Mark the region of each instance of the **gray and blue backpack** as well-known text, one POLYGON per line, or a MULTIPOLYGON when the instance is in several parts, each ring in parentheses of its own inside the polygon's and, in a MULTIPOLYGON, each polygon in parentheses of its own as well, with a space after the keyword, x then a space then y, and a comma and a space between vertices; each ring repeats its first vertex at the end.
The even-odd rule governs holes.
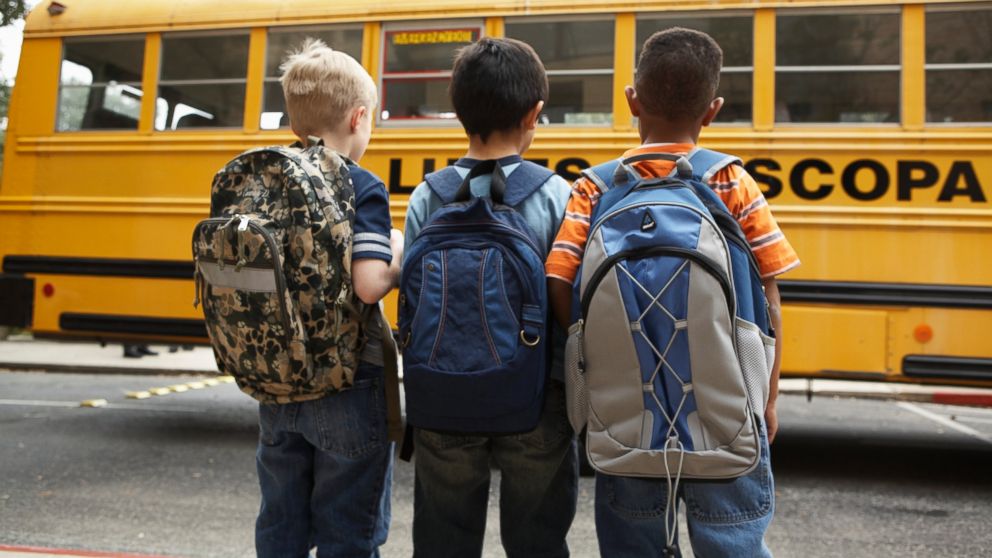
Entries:
POLYGON ((571 328, 566 353, 566 386, 569 416, 576 431, 587 428, 586 446, 590 464, 600 472, 621 476, 678 479, 730 479, 746 474, 758 465, 760 450, 759 436, 774 356, 774 342, 766 301, 756 262, 737 222, 706 182, 714 173, 739 159, 699 148, 685 157, 665 154, 645 154, 596 166, 584 173, 602 192, 592 217, 587 245, 575 286, 577 315, 571 328), (643 179, 630 165, 652 158, 677 162, 672 176, 643 179))
POLYGON ((439 431, 484 434, 503 434, 529 431, 536 427, 543 404, 548 365, 547 302, 543 256, 534 232, 514 207, 540 188, 553 174, 547 169, 525 161, 507 177, 496 160, 477 163, 464 179, 452 166, 427 176, 426 183, 444 203, 431 217, 410 246, 403 264, 399 301, 399 338, 402 349, 407 423, 415 427, 439 431), (472 178, 492 174, 490 197, 473 197, 470 187, 472 178))

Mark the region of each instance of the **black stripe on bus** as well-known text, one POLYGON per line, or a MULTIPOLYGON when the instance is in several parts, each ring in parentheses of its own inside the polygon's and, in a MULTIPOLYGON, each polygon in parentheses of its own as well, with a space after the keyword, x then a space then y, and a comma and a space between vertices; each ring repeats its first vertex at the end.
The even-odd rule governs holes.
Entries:
POLYGON ((845 305, 868 305, 992 309, 992 288, 988 287, 927 284, 809 281, 790 280, 778 281, 782 301, 792 303, 800 302, 845 305))
POLYGON ((943 356, 933 355, 908 355, 903 358, 902 369, 905 376, 915 378, 938 378, 949 379, 982 380, 992 379, 992 359, 943 356))
POLYGON ((70 275, 132 277, 158 279, 192 279, 194 271, 193 261, 173 260, 63 257, 47 256, 13 255, 3 257, 3 268, 4 273, 70 275))
MULTIPOLYGON (((781 280, 778 282, 783 302, 794 303, 799 302, 844 305, 871 305, 992 309, 992 287, 898 283, 811 281, 803 280, 781 280)), ((153 279, 191 279, 194 268, 192 261, 106 258, 86 258, 18 255, 4 257, 2 270, 6 273, 135 277, 153 279)))
POLYGON ((61 313, 59 320, 59 325, 62 330, 76 332, 98 334, 119 334, 138 335, 158 337, 185 337, 206 338, 207 334, 204 321, 195 319, 168 318, 122 315, 71 313, 61 313))

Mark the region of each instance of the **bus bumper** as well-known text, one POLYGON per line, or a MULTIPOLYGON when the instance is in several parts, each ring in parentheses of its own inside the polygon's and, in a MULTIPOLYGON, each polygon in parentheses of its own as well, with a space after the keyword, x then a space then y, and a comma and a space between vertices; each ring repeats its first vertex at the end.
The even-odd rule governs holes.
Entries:
POLYGON ((27 328, 32 325, 33 318, 35 282, 33 278, 17 274, 0 273, 0 326, 27 328))

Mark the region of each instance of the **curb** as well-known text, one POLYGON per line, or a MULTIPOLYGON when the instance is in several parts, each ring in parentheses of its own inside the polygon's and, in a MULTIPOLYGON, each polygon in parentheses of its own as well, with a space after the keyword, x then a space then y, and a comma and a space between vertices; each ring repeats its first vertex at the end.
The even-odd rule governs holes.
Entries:
POLYGON ((106 552, 80 550, 49 548, 26 546, 20 546, 0 545, 0 556, 6 553, 11 553, 25 555, 35 555, 41 557, 47 556, 51 557, 56 556, 71 558, 170 558, 163 555, 153 555, 126 553, 106 552))
POLYGON ((804 396, 811 401, 815 396, 824 397, 841 397, 871 400, 900 401, 960 406, 992 407, 992 390, 977 388, 938 386, 876 382, 812 379, 782 378, 778 393, 783 394, 804 396))
MULTIPOLYGON (((219 371, 215 369, 164 368, 88 365, 79 365, 59 363, 50 363, 0 362, 0 370, 44 373, 49 372, 65 373, 131 375, 153 375, 173 376, 196 375, 222 375, 219 371)), ((0 545, 0 550, 4 549, 0 545)))

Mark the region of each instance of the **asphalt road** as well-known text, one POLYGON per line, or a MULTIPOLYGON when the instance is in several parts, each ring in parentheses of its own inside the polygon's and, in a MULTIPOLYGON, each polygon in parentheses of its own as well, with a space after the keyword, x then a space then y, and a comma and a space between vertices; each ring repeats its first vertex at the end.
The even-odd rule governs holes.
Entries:
MULTIPOLYGON (((259 500, 254 468, 254 452, 257 433, 255 404, 230 384, 138 400, 126 399, 126 392, 192 381, 198 378, 0 372, 0 545, 22 545, 189 556, 243 557, 252 555, 252 527, 259 500), (107 399, 105 407, 80 408, 81 400, 107 399)), ((888 402, 785 397, 781 402, 781 431, 773 449, 777 499, 776 518, 768 535, 769 545, 779 557, 991 556, 992 547, 992 410, 888 402)), ((399 462, 395 471, 392 529, 383 556, 409 556, 413 477, 411 465, 399 462)), ((579 512, 569 540, 575 557, 597 556, 592 514, 593 480, 581 480, 579 512)), ((491 512, 485 555, 501 556, 496 514, 491 512)))

